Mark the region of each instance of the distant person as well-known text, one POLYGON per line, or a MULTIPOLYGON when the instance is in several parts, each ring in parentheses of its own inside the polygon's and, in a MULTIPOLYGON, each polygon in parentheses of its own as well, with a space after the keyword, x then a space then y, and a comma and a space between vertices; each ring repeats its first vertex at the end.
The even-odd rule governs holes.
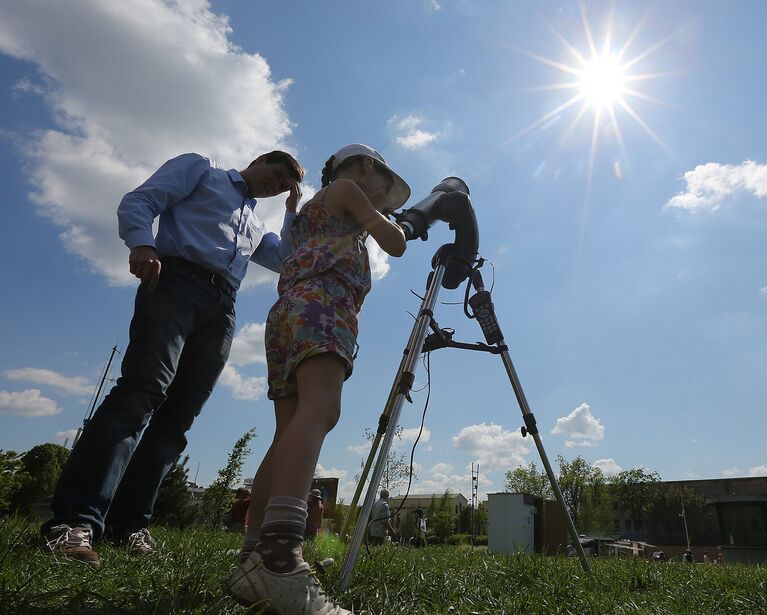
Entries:
POLYGON ((307 502, 307 521, 304 536, 305 540, 311 540, 316 539, 320 529, 324 512, 324 508, 321 491, 316 488, 311 490, 307 502))
POLYGON ((411 190, 377 151, 363 144, 352 144, 339 149, 326 163, 322 172, 322 189, 303 206, 292 227, 292 239, 296 249, 285 265, 278 284, 279 298, 270 311, 266 321, 265 340, 268 375, 268 396, 274 403, 276 420, 275 437, 254 478, 251 505, 248 521, 249 527, 243 550, 246 558, 225 582, 229 594, 241 604, 250 605, 268 601, 279 615, 350 614, 330 600, 304 558, 302 542, 307 518, 306 499, 324 440, 339 420, 342 385, 352 373, 357 344, 358 314, 371 287, 370 265, 365 240, 370 235, 387 254, 400 257, 406 249, 404 230, 387 217, 406 202, 411 190))
POLYGON ((682 557, 682 561, 685 563, 694 563, 694 557, 692 552, 690 549, 686 549, 682 557))
POLYGON ((243 488, 239 488, 236 493, 236 499, 230 509, 227 522, 227 526, 230 531, 244 534, 246 527, 247 513, 250 502, 250 490, 243 488))
POLYGON ((153 552, 156 545, 147 529, 161 481, 187 445, 186 434, 207 400, 227 360, 235 330, 235 299, 250 260, 277 273, 293 250, 289 234, 300 196, 303 167, 290 155, 278 150, 257 157, 243 171, 227 170, 199 154, 183 154, 163 164, 145 183, 124 196, 117 210, 119 233, 130 250, 129 269, 140 281, 120 378, 86 425, 59 478, 52 501, 53 518, 43 524, 44 548, 98 567, 100 560, 92 545, 107 530, 113 541, 140 555, 153 552), (289 192, 281 237, 266 232, 255 211, 255 198, 270 197, 289 192), (153 234, 153 220, 159 217, 157 236, 153 234))
POLYGON ((703 563, 706 564, 710 563, 710 561, 711 561, 709 557, 708 552, 704 552, 703 559, 703 563))
POLYGON ((368 542, 371 545, 384 545, 387 535, 396 536, 396 531, 391 522, 391 515, 388 503, 389 493, 388 489, 382 489, 379 494, 379 499, 373 504, 370 515, 368 542))

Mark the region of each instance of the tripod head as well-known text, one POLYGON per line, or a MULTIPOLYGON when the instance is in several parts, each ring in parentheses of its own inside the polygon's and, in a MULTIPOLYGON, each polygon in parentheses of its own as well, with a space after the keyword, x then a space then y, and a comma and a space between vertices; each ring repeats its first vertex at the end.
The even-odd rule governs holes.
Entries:
POLYGON ((437 252, 432 261, 432 267, 444 263, 446 272, 441 285, 447 289, 455 289, 467 278, 477 256, 479 239, 477 221, 469 195, 469 189, 464 181, 456 177, 448 177, 433 188, 432 192, 413 207, 403 211, 395 218, 405 232, 406 240, 419 238, 425 241, 428 237, 428 229, 438 220, 448 223, 450 229, 455 231, 455 239, 453 243, 443 245, 437 252))

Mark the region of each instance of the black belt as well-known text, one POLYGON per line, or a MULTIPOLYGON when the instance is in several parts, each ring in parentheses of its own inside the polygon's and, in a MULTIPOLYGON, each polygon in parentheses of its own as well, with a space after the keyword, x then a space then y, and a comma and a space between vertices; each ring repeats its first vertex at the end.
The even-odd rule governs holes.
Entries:
POLYGON ((211 271, 203 266, 191 261, 178 257, 159 257, 163 267, 168 266, 185 270, 207 281, 212 285, 227 293, 231 297, 235 296, 236 290, 230 282, 220 274, 211 271))

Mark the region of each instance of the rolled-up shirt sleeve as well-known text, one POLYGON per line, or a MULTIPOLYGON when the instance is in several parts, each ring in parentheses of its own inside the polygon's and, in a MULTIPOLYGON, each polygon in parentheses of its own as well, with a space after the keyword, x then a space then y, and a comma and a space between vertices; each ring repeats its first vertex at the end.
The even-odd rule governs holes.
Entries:
POLYGON ((293 254, 293 247, 290 235, 290 229, 297 214, 290 212, 286 212, 279 238, 275 233, 268 232, 264 234, 258 246, 250 257, 250 260, 277 273, 281 273, 284 260, 293 254))
POLYGON ((117 211, 119 234, 129 249, 144 245, 156 247, 152 229, 153 220, 164 210, 187 197, 195 188, 203 175, 210 167, 210 160, 200 155, 191 153, 181 155, 166 162, 148 179, 141 185, 124 196, 119 205, 117 211))

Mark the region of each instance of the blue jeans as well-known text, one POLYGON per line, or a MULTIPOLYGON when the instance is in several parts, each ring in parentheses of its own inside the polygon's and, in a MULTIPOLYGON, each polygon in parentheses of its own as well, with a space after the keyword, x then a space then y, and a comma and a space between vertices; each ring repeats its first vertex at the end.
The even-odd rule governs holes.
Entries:
POLYGON ((57 524, 91 525, 96 539, 102 535, 106 525, 118 535, 148 526, 161 482, 188 443, 185 435, 211 393, 228 357, 235 329, 234 295, 211 284, 210 280, 188 269, 163 265, 160 281, 152 293, 147 292, 144 283, 138 288, 128 344, 122 364, 121 376, 94 414, 71 453, 59 479, 52 502, 53 518, 42 526, 44 532, 57 524), (143 429, 143 437, 135 446, 143 429))

